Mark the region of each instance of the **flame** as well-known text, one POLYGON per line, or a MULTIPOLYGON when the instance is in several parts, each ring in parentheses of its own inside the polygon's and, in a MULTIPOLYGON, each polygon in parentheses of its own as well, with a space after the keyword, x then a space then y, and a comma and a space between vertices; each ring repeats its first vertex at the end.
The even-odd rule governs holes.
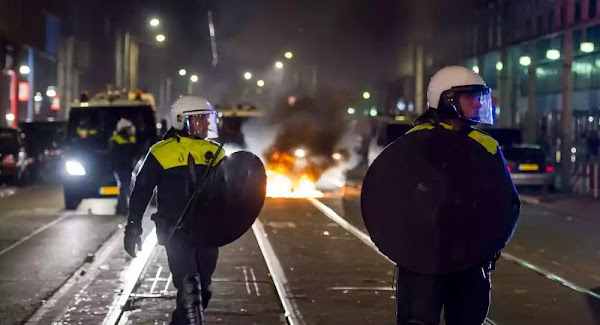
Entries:
POLYGON ((295 198, 318 197, 324 197, 323 193, 317 190, 315 182, 307 175, 302 175, 297 179, 295 180, 288 176, 279 173, 273 170, 267 170, 267 197, 280 198, 295 198))
POLYGON ((306 168, 298 172, 294 172, 295 164, 295 158, 287 153, 274 152, 269 158, 269 162, 266 167, 267 179, 267 197, 282 198, 295 198, 318 197, 323 197, 323 193, 317 190, 315 182, 316 178, 316 173, 308 168, 306 168))

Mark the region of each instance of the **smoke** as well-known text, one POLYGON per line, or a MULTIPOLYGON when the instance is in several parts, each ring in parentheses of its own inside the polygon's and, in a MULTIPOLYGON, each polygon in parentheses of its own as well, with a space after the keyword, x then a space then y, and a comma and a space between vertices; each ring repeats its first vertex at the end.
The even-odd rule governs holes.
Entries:
POLYGON ((352 102, 352 97, 346 92, 321 91, 314 96, 304 96, 291 101, 287 98, 279 100, 267 120, 269 124, 278 126, 272 145, 263 152, 267 164, 280 164, 282 157, 294 156, 296 149, 303 149, 306 153, 306 165, 301 167, 304 174, 308 174, 316 181, 324 171, 338 163, 332 156, 336 152, 346 156, 346 152, 342 152, 337 147, 348 128, 348 123, 346 111, 352 102))

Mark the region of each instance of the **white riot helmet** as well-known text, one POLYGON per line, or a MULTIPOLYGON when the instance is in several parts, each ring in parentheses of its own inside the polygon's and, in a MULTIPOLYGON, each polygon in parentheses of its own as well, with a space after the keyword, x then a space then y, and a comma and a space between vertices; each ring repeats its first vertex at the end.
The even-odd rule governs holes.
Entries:
POLYGON ((131 134, 135 134, 135 127, 133 123, 129 120, 124 118, 121 118, 117 123, 116 128, 116 132, 119 133, 127 129, 129 129, 129 131, 131 134))
POLYGON ((210 103, 205 99, 201 97, 188 95, 177 99, 172 106, 170 114, 170 120, 174 129, 182 131, 186 131, 192 136, 199 138, 218 138, 218 133, 217 114, 210 103))
POLYGON ((493 124, 493 115, 491 95, 491 90, 485 83, 481 76, 470 69, 460 66, 448 66, 438 71, 431 79, 428 87, 427 94, 428 105, 430 108, 437 109, 440 115, 448 116, 452 118, 459 118, 478 123, 493 124), (477 106, 481 105, 481 107, 462 107, 460 99, 461 95, 469 95, 477 106))

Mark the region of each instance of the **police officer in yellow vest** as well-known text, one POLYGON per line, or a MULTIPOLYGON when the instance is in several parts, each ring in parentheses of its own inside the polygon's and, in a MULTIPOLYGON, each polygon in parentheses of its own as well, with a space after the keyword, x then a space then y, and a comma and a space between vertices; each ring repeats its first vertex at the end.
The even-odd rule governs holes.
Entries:
MULTIPOLYGON (((481 264, 457 272, 445 274, 425 274, 408 270, 399 266, 397 286, 397 324, 438 324, 440 320, 440 311, 444 309, 446 325, 479 325, 485 321, 490 303, 491 280, 490 275, 501 252, 499 251, 481 264)), ((441 127, 463 134, 479 143, 497 162, 499 166, 506 166, 497 142, 491 137, 483 132, 473 128, 476 123, 493 124, 491 92, 481 77, 468 68, 457 66, 451 66, 442 69, 433 76, 429 84, 427 96, 429 109, 415 122, 415 126, 409 133, 441 127)), ((508 183, 512 189, 512 199, 506 203, 512 206, 512 211, 506 218, 509 227, 505 230, 512 234, 514 223, 518 218, 520 202, 509 178, 508 183)), ((437 229, 442 234, 449 229, 437 229)))
POLYGON ((117 206, 117 213, 126 214, 129 198, 132 173, 138 156, 137 151, 135 131, 135 127, 131 121, 122 117, 117 123, 113 136, 109 140, 109 145, 111 156, 112 169, 120 189, 119 202, 117 206))
POLYGON ((170 116, 172 127, 165 135, 162 141, 151 147, 139 172, 135 177, 124 241, 125 250, 134 258, 141 243, 141 220, 156 187, 158 211, 152 218, 156 222, 158 242, 166 247, 168 261, 174 284, 177 289, 177 306, 172 315, 171 324, 182 324, 203 323, 202 308, 206 308, 211 297, 211 278, 216 266, 218 255, 218 247, 197 247, 191 244, 184 229, 178 229, 169 237, 195 188, 197 179, 202 176, 211 163, 217 165, 226 154, 216 143, 207 139, 217 137, 217 126, 216 113, 208 100, 195 96, 185 96, 180 98, 173 104, 170 116))

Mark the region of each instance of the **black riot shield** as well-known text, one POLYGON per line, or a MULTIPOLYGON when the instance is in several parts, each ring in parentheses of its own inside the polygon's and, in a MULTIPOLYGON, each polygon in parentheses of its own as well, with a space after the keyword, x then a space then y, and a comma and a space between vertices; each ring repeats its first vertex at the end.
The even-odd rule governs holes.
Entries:
POLYGON ((488 152, 482 145, 465 135, 440 128, 432 130, 422 130, 403 136, 387 147, 369 168, 363 183, 361 198, 361 209, 364 222, 373 241, 383 253, 402 267, 415 272, 430 274, 444 274, 463 270, 489 262, 511 237, 518 217, 518 202, 512 182, 502 160, 488 152))
POLYGON ((193 245, 202 246, 224 246, 234 241, 240 237, 252 226, 264 204, 266 193, 266 172, 263 164, 257 156, 247 151, 239 151, 223 158, 215 168, 205 189, 198 195, 198 199, 193 202, 189 213, 183 223, 183 227, 193 245))

